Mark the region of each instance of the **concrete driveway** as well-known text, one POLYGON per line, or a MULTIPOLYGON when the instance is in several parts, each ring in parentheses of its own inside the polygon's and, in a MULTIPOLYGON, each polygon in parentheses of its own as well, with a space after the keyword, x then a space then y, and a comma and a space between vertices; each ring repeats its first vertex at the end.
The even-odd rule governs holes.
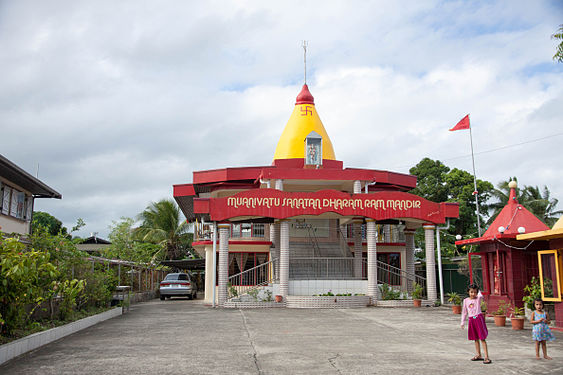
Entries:
POLYGON ((537 360, 529 326, 523 331, 514 331, 509 327, 496 327, 488 318, 489 336, 488 342, 492 365, 468 361, 473 356, 474 344, 466 339, 466 332, 459 328, 459 315, 453 315, 449 308, 377 308, 326 310, 272 309, 237 310, 209 308, 196 301, 174 299, 165 301, 153 301, 132 306, 130 312, 122 316, 106 321, 13 360, 0 367, 0 374, 213 374, 449 374, 563 374, 563 335, 556 331, 557 341, 548 344, 548 351, 554 360, 537 360))

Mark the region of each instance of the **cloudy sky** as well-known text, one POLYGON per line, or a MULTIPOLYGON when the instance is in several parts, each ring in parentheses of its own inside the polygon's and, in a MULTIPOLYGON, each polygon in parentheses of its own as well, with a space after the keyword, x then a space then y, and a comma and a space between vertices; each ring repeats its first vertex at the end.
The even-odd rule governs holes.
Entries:
POLYGON ((521 184, 548 186, 554 196, 563 202, 562 146, 563 142, 563 65, 551 60, 558 42, 549 38, 563 22, 563 2, 559 1, 277 1, 0 1, 0 153, 41 180, 64 195, 62 200, 37 199, 35 209, 50 212, 70 228, 80 217, 88 224, 78 235, 96 232, 106 237, 113 221, 138 215, 150 202, 172 197, 172 185, 191 182, 193 170, 271 164, 278 139, 290 115, 303 81, 303 40, 309 40, 307 80, 319 114, 331 138, 338 159, 347 166, 406 172, 424 157, 440 160, 450 167, 471 171, 469 131, 447 131, 469 112, 471 117, 477 177, 496 183, 516 175, 521 184))

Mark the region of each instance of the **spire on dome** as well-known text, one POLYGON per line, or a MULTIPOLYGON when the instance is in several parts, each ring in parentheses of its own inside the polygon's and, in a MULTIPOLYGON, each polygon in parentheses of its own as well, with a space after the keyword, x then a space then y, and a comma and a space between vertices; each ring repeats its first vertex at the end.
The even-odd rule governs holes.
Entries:
POLYGON ((301 104, 310 104, 314 105, 314 98, 310 92, 308 88, 307 84, 304 84, 301 91, 298 95, 296 99, 296 105, 301 104))
POLYGON ((517 182, 513 180, 509 182, 508 186, 510 190, 508 203, 511 204, 518 204, 518 201, 516 195, 517 182))

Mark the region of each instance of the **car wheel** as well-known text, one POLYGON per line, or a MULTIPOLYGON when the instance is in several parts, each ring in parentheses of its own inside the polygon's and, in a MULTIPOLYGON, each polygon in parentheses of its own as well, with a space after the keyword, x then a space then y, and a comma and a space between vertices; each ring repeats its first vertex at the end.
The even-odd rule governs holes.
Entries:
POLYGON ((193 296, 194 295, 190 294, 187 296, 189 300, 192 300, 193 298, 193 296))
POLYGON ((165 300, 165 296, 161 295, 160 298, 160 300, 164 301, 165 300))

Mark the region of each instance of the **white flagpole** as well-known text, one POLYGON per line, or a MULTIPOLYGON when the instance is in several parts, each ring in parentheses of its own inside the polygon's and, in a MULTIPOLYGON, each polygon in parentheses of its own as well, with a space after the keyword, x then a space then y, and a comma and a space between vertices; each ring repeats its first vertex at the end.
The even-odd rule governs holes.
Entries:
POLYGON ((478 198, 478 194, 476 178, 475 167, 474 154, 473 149, 472 136, 471 123, 469 120, 470 126, 469 125, 470 134, 471 152, 473 169, 474 183, 474 191, 476 210, 477 219, 478 231, 478 236, 481 237, 480 215, 479 211, 478 198))

